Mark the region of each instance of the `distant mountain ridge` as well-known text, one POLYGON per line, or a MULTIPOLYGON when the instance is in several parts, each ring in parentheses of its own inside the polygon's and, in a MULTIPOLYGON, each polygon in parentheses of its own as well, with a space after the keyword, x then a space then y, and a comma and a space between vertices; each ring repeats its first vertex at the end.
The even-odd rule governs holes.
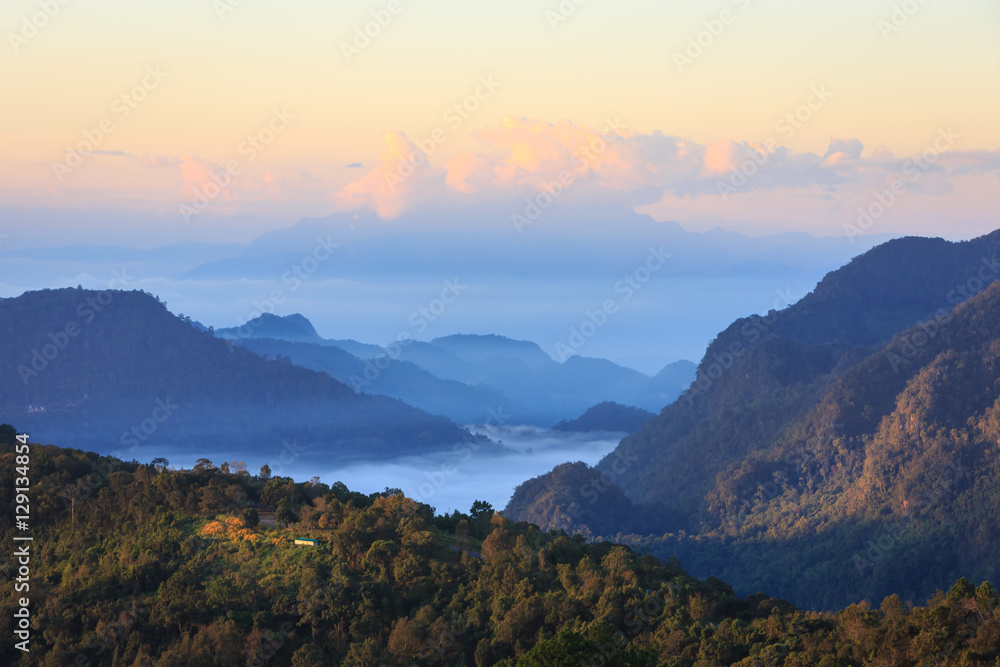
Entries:
POLYGON ((322 339, 306 317, 298 314, 281 317, 266 313, 240 327, 217 330, 216 335, 269 358, 285 357, 302 366, 326 373, 360 392, 394 397, 420 408, 465 423, 481 423, 500 413, 509 422, 549 427, 559 421, 575 417, 599 402, 613 400, 656 412, 677 398, 695 377, 695 364, 683 361, 668 365, 654 378, 606 360, 574 356, 559 364, 533 342, 513 340, 499 335, 453 335, 422 342, 407 339, 387 348, 348 340, 322 339))

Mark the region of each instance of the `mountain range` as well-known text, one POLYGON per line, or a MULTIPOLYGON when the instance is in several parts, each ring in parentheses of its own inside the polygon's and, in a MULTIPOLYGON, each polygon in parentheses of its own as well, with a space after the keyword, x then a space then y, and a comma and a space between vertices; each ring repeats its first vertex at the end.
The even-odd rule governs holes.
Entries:
POLYGON ((31 248, 29 235, 11 235, 0 248, 1 296, 13 297, 29 290, 66 287, 143 289, 168 301, 172 312, 186 314, 218 329, 241 325, 263 313, 305 313, 325 337, 385 343, 404 332, 423 341, 456 333, 502 334, 511 339, 536 341, 552 357, 566 359, 559 351, 602 302, 613 298, 619 308, 607 325, 575 352, 583 356, 605 358, 652 376, 673 360, 699 358, 714 333, 741 314, 782 307, 811 290, 824 274, 892 236, 870 233, 850 240, 842 236, 817 238, 800 232, 753 236, 716 229, 698 233, 620 206, 561 206, 548 209, 538 223, 517 232, 507 214, 489 207, 429 213, 414 211, 388 221, 361 210, 301 221, 254 237, 246 228, 234 229, 225 243, 184 242, 154 247, 126 247, 136 241, 123 229, 120 246, 75 244, 62 247, 31 248), (644 264, 651 250, 669 257, 638 290, 617 292, 614 287, 644 264), (434 302, 446 281, 457 281, 466 289, 444 310, 434 302), (432 318, 420 316, 420 309, 432 306, 436 312, 432 318), (693 293, 692 283, 705 287, 693 293))
POLYGON ((547 426, 576 417, 599 402, 613 401, 655 412, 676 399, 695 377, 695 364, 687 361, 673 362, 652 377, 606 360, 574 356, 559 364, 536 344, 495 335, 451 335, 426 342, 404 339, 384 348, 351 340, 326 340, 318 335, 309 320, 298 314, 282 317, 265 313, 240 327, 216 330, 215 335, 268 358, 289 358, 295 364, 326 373, 359 392, 392 396, 427 411, 446 416, 461 423, 482 423, 501 414, 505 423, 547 426))
POLYGON ((564 466, 519 488, 504 513, 513 518, 598 536, 615 536, 663 555, 676 556, 695 572, 724 576, 742 591, 772 590, 802 605, 827 609, 858 598, 877 600, 892 592, 917 601, 958 572, 983 578, 997 577, 999 525, 994 509, 1000 502, 1000 311, 1000 231, 968 242, 950 243, 940 239, 902 238, 875 248, 828 275, 813 292, 787 309, 737 320, 718 335, 701 361, 694 384, 676 401, 629 436, 595 468, 564 466))
POLYGON ((139 450, 171 448, 193 452, 216 451, 277 455, 292 447, 296 456, 343 459, 392 454, 418 453, 472 440, 473 436, 444 417, 434 416, 387 397, 361 395, 325 374, 293 365, 288 360, 270 361, 194 327, 190 321, 170 313, 159 299, 140 291, 92 291, 72 288, 25 293, 21 297, 0 300, 0 337, 4 341, 0 370, 8 380, 0 388, 0 410, 39 437, 127 456, 139 450))

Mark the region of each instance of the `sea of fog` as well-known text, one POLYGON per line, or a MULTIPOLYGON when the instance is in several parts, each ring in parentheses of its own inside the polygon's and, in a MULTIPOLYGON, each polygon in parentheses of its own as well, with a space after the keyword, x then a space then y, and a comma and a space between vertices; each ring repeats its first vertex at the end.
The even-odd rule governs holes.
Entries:
POLYGON ((378 460, 355 460, 341 465, 312 456, 313 452, 296 452, 294 446, 285 445, 268 458, 261 456, 246 457, 227 452, 203 452, 196 455, 190 452, 144 451, 135 457, 142 462, 158 456, 167 458, 171 467, 191 469, 198 458, 206 457, 216 465, 236 459, 245 461, 250 472, 256 474, 262 464, 267 463, 274 473, 302 482, 318 476, 323 483, 330 484, 340 481, 352 490, 368 494, 388 488, 399 488, 408 496, 434 507, 439 514, 458 510, 467 513, 475 500, 488 501, 496 510, 505 507, 517 486, 527 480, 545 473, 561 463, 582 461, 592 466, 615 448, 624 434, 602 433, 566 433, 527 426, 494 427, 478 425, 468 427, 471 432, 483 434, 503 446, 503 450, 466 444, 430 454, 378 460))

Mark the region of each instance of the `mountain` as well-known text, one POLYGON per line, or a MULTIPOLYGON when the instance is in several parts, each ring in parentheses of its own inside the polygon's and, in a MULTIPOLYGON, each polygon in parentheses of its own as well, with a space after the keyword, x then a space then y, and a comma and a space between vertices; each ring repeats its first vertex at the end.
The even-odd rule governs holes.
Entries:
POLYGON ((378 363, 368 358, 362 360, 337 346, 289 342, 285 340, 255 339, 235 339, 234 343, 266 358, 287 358, 297 365, 324 373, 364 394, 374 394, 392 397, 433 414, 441 414, 464 424, 485 423, 492 414, 525 415, 528 410, 486 385, 472 386, 453 380, 442 380, 412 362, 381 357, 378 363))
POLYGON ((687 360, 681 360, 666 365, 653 377, 648 386, 648 391, 659 399, 663 406, 670 404, 686 390, 697 376, 697 364, 687 360))
POLYGON ((318 461, 422 452, 471 439, 470 435, 445 418, 433 416, 392 399, 357 395, 352 389, 326 375, 292 365, 287 360, 269 361, 199 330, 187 320, 171 314, 157 298, 143 292, 65 289, 26 293, 20 297, 0 300, 0 336, 4 341, 0 369, 9 381, 0 386, 0 410, 30 429, 30 433, 104 451, 125 447, 130 452, 153 445, 188 450, 280 453, 286 441, 294 441, 304 460, 318 461))
POLYGON ((309 320, 299 314, 284 316, 278 316, 268 313, 264 313, 242 327, 223 329, 216 332, 219 337, 231 339, 244 338, 262 338, 277 339, 297 342, 320 343, 326 342, 318 334, 309 320))
POLYGON ((655 415, 651 412, 630 406, 626 406, 608 400, 592 407, 576 419, 560 421, 552 430, 572 432, 585 432, 602 431, 624 433, 630 433, 636 430, 655 415))
POLYGON ((437 347, 447 350, 469 363, 481 363, 493 358, 516 359, 532 367, 536 367, 548 364, 553 360, 537 344, 527 341, 518 341, 495 335, 454 335, 435 339, 430 342, 437 347))
MULTIPOLYGON (((633 536, 634 541, 661 554, 681 556, 696 573, 705 568, 726 575, 739 590, 756 590, 776 582, 775 591, 799 603, 825 609, 861 597, 876 600, 891 593, 918 600, 957 570, 983 576, 996 572, 1000 526, 984 509, 1000 502, 998 471, 1000 372, 996 359, 1000 345, 1000 285, 992 284, 1000 274, 1000 231, 966 243, 909 238, 881 245, 827 276, 810 295, 785 310, 739 320, 718 335, 699 366, 697 379, 682 397, 627 438, 596 468, 635 504, 665 504, 674 523, 660 535, 633 536)), ((555 514, 580 501, 571 494, 560 500, 535 479, 532 492, 555 514)), ((522 489, 512 518, 531 511, 532 499, 522 489)), ((574 517, 578 529, 589 525, 587 504, 574 517)))
POLYGON ((0 578, 9 589, 24 583, 25 560, 30 562, 30 589, 0 598, 0 612, 7 618, 31 618, 0 645, 0 662, 9 665, 130 665, 219 667, 268 664, 275 667, 401 665, 494 665, 506 667, 704 665, 957 665, 991 667, 1000 656, 1000 600, 993 585, 961 578, 913 609, 891 596, 877 607, 855 603, 833 614, 810 613, 762 593, 741 597, 720 578, 695 579, 674 560, 660 560, 614 543, 593 542, 506 519, 483 502, 446 516, 391 489, 369 495, 351 491, 346 484, 249 474, 239 463, 217 465, 205 459, 189 470, 132 462, 57 446, 17 443, 13 427, 0 424, 0 506, 15 507, 19 456, 31 456, 31 534, 15 530, 13 513, 0 514, 0 537, 21 554, 0 565, 0 578))
POLYGON ((481 423, 498 413, 509 423, 548 426, 560 420, 572 418, 597 403, 610 400, 657 411, 677 397, 695 378, 695 364, 683 361, 668 365, 654 378, 604 359, 573 356, 562 363, 554 361, 537 344, 496 335, 452 335, 427 342, 405 339, 384 347, 347 340, 322 339, 307 318, 299 314, 282 317, 264 314, 237 328, 216 330, 216 335, 270 358, 286 357, 296 364, 326 373, 362 393, 386 395, 463 423, 481 423))

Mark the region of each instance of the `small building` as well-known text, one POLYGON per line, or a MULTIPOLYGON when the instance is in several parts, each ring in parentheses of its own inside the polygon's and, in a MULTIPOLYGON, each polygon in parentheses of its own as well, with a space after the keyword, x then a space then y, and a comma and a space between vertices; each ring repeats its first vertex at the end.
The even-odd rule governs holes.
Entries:
POLYGON ((295 545, 314 546, 318 546, 319 542, 317 539, 305 538, 295 538, 294 543, 295 545))

